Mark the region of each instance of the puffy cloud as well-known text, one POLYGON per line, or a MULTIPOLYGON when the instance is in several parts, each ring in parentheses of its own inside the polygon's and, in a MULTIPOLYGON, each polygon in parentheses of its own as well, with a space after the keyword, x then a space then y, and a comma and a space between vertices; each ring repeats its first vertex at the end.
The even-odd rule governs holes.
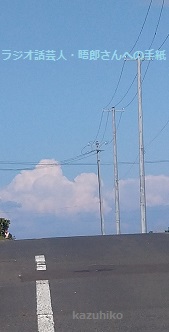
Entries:
POLYGON ((147 200, 147 205, 151 207, 156 206, 165 206, 169 205, 169 177, 164 175, 162 175, 154 176, 150 175, 146 177, 147 196, 146 194, 147 200))
MULTIPOLYGON (((146 202, 148 207, 167 206, 169 205, 169 177, 164 175, 159 175, 155 176, 153 175, 149 175, 147 176, 146 177, 146 202)), ((139 179, 129 179, 125 180, 121 180, 119 185, 120 189, 120 197, 121 205, 122 209, 127 210, 135 210, 135 209, 139 208, 139 179)))
MULTIPOLYGON (((69 180, 63 173, 61 166, 54 160, 43 160, 32 170, 25 170, 15 176, 11 183, 0 191, 0 207, 1 211, 10 210, 13 214, 18 212, 39 213, 55 215, 67 217, 85 213, 95 214, 95 215, 99 216, 99 210, 98 187, 97 175, 93 173, 82 173, 76 176, 74 180, 69 180), (51 164, 49 165, 42 165, 42 164, 51 164)), ((169 206, 169 177, 162 175, 155 176, 149 174, 146 178, 146 199, 148 207, 169 206)), ((135 211, 139 209, 139 179, 127 179, 119 181, 120 193, 120 207, 122 211, 135 211)), ((104 212, 105 214, 111 211, 113 207, 113 199, 114 193, 105 188, 104 189, 103 195, 104 197, 104 212)))
POLYGON ((119 183, 120 198, 121 208, 124 210, 135 210, 139 208, 139 180, 137 179, 129 179, 125 180, 120 180, 119 183))
MULTIPOLYGON (((43 213, 50 213, 56 215, 68 215, 86 212, 87 213, 99 213, 98 187, 97 176, 93 173, 83 173, 79 175, 72 181, 64 176, 60 165, 54 160, 43 160, 32 170, 25 170, 18 174, 9 185, 0 191, 0 198, 1 202, 12 202, 18 206, 21 211, 25 211, 43 213), (42 165, 42 163, 51 165, 42 165)), ((109 209, 105 201, 105 210, 109 209)))
MULTIPOLYGON (((11 233, 18 238, 46 237, 51 236, 66 236, 100 234, 100 225, 97 175, 93 173, 82 173, 75 177, 74 180, 69 180, 63 173, 61 166, 54 160, 43 160, 32 170, 26 170, 15 176, 11 183, 7 186, 0 190, 0 215, 12 221, 10 229, 11 233), (46 166, 41 164, 51 164, 46 166), (46 228, 46 219, 48 222, 46 228)), ((149 207, 149 229, 164 230, 168 225, 168 221, 167 217, 169 206, 169 176, 161 175, 148 175, 146 178, 146 193, 147 207, 149 207)), ((139 179, 128 179, 119 181, 120 190, 121 227, 123 232, 127 233, 140 231, 139 195, 139 179)), ((114 197, 114 191, 103 187, 104 207, 105 224, 106 234, 115 232, 114 197), (109 211, 112 215, 108 214, 109 211)))

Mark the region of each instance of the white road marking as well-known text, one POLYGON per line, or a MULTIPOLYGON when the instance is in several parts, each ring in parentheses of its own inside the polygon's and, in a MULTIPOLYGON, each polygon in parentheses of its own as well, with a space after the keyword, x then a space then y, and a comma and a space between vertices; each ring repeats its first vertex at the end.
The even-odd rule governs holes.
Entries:
POLYGON ((36 269, 39 270, 46 270, 45 256, 43 255, 37 255, 39 256, 35 256, 36 265, 36 269))
MULTIPOLYGON (((37 316, 38 328, 38 332, 55 332, 54 325, 53 314, 51 302, 51 297, 50 292, 49 281, 47 280, 39 280, 37 281, 36 282, 36 288, 37 308, 37 316)), ((38 271, 42 270, 46 270, 46 266, 45 257, 44 255, 40 255, 35 257, 36 264, 36 268, 38 271)))
POLYGON ((40 281, 36 281, 36 286, 37 306, 37 310, 38 328, 38 332, 54 332, 54 326, 53 313, 52 309, 50 291, 49 284, 48 280, 38 280, 40 281))

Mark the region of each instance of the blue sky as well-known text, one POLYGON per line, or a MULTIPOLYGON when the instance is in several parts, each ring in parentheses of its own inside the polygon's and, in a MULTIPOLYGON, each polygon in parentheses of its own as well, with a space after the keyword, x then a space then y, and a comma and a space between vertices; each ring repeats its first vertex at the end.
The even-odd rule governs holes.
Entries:
MULTIPOLYGON (((1 0, 0 27, 2 32, 0 56, 1 72, 1 83, 0 98, 1 102, 0 123, 0 139, 1 143, 0 156, 0 213, 11 220, 11 232, 18 238, 100 234, 100 229, 97 178, 96 155, 79 160, 72 160, 69 165, 53 166, 35 166, 43 160, 47 164, 70 159, 89 151, 96 146, 91 144, 87 146, 88 142, 94 142, 96 135, 99 142, 108 141, 108 145, 102 145, 101 160, 101 173, 103 184, 103 192, 106 234, 116 233, 115 224, 113 190, 114 183, 113 172, 112 129, 111 113, 106 126, 107 112, 103 114, 100 130, 98 130, 103 108, 115 106, 127 91, 137 71, 137 61, 126 61, 119 86, 112 101, 124 60, 110 60, 115 50, 119 56, 131 50, 137 39, 139 40, 131 53, 148 50, 156 31, 156 36, 151 47, 155 53, 168 35, 169 31, 168 17, 169 13, 169 0, 165 1, 157 31, 156 30, 163 0, 153 0, 142 33, 138 39, 148 8, 150 1, 120 0, 74 0, 50 1, 1 0), (92 60, 79 58, 79 49, 89 52, 98 50, 101 56, 105 51, 109 52, 109 60, 98 59, 92 60), (57 59, 62 49, 64 58, 55 61, 43 60, 35 60, 35 51, 43 51, 46 56, 48 50, 54 50, 57 59), (32 51, 32 60, 24 59, 28 51, 32 51), (17 169, 33 168, 26 171, 17 169), (37 173, 35 168, 39 167, 37 173)), ((159 161, 145 165, 147 193, 147 216, 148 230, 163 231, 168 227, 169 199, 169 162, 159 162, 168 159, 168 125, 150 145, 151 140, 159 133, 169 118, 168 106, 169 102, 168 86, 169 76, 169 38, 160 50, 165 51, 166 60, 152 60, 143 83, 143 101, 145 161, 159 161)), ((132 166, 120 162, 134 162, 138 154, 138 122, 137 98, 127 107, 121 119, 117 134, 120 187, 121 221, 122 234, 140 232, 139 190, 138 183, 138 164, 132 166)), ((136 80, 129 92, 116 109, 122 109, 131 101, 137 90, 136 80)), ((143 77, 149 61, 142 61, 142 75, 143 77)), ((121 114, 117 112, 116 117, 118 123, 121 114)))

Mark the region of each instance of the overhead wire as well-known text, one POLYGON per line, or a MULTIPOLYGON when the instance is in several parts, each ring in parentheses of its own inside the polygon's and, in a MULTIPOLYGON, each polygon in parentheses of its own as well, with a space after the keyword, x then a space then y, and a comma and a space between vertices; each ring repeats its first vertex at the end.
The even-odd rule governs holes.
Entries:
POLYGON ((123 179, 129 174, 131 170, 134 166, 136 163, 137 165, 137 159, 138 161, 139 154, 138 154, 134 162, 133 161, 130 167, 125 173, 119 180, 119 181, 123 179))
MULTIPOLYGON (((151 0, 149 4, 147 12, 142 26, 139 34, 136 40, 136 41, 133 46, 129 52, 130 53, 132 52, 139 40, 144 28, 146 22, 150 11, 153 0, 151 0)), ((129 92, 131 88, 134 83, 137 76, 137 74, 136 74, 133 80, 132 81, 132 82, 124 95, 120 100, 118 103, 116 103, 115 107, 119 105, 123 100, 129 92)))
MULTIPOLYGON (((86 152, 86 156, 82 156, 81 158, 76 159, 76 160, 80 161, 78 160, 82 160, 89 157, 89 156, 93 156, 97 154, 96 150, 93 150, 89 151, 87 154, 86 152)), ((67 162, 61 162, 58 164, 63 165, 68 165, 74 160, 67 162)))
POLYGON ((165 43, 169 37, 169 34, 167 34, 167 35, 163 42, 158 49, 159 51, 165 43))
POLYGON ((144 28, 145 24, 146 23, 149 12, 150 11, 153 0, 151 0, 149 4, 149 5, 145 18, 139 34, 137 39, 136 40, 136 41, 133 46, 129 53, 131 53, 135 47, 138 42, 144 28))
MULTIPOLYGON (((151 144, 152 144, 154 140, 156 140, 167 126, 169 123, 169 119, 168 119, 164 126, 161 129, 155 136, 148 144, 145 148, 147 150, 151 144)), ((123 178, 126 177, 126 176, 131 170, 134 165, 135 165, 139 155, 138 155, 136 159, 133 163, 132 165, 129 169, 124 175, 123 178)), ((169 34, 167 34, 167 35, 162 43, 158 49, 159 51, 165 43, 169 37, 169 34)), ((145 73, 143 77, 143 82, 145 78, 149 67, 151 62, 149 60, 145 73)), ((137 95, 137 92, 132 99, 124 108, 126 108, 133 102, 137 95)), ((161 10, 160 12, 160 19, 161 17, 161 10)), ((164 8, 164 3, 163 6, 164 8)), ((159 24, 158 25, 159 27, 159 24)))
MULTIPOLYGON (((149 148, 152 143, 158 138, 165 129, 169 123, 169 119, 168 119, 164 126, 161 129, 154 137, 153 140, 152 138, 150 142, 149 140, 149 142, 145 147, 145 153, 147 152, 147 148, 149 148)), ((126 176, 131 170, 136 163, 137 165, 137 161, 139 156, 138 154, 135 160, 132 164, 132 165, 129 169, 124 175, 123 178, 127 177, 126 176)), ((145 163, 155 163, 159 162, 157 163, 164 162, 169 162, 169 160, 162 160, 160 161, 153 162, 151 161, 145 161, 145 163)))
MULTIPOLYGON (((83 152, 82 154, 65 160, 61 162, 62 166, 64 164, 70 164, 70 162, 76 160, 80 160, 84 158, 86 155, 86 157, 94 151, 90 151, 84 154, 83 152)), ((152 0, 151 0, 147 11, 146 16, 143 23, 142 27, 138 36, 135 43, 134 43, 133 47, 130 52, 133 50, 137 43, 140 37, 146 22, 151 6, 152 2, 152 0)), ((124 68, 125 62, 125 60, 122 67, 122 68, 117 84, 116 88, 110 102, 106 107, 110 104, 114 97, 118 89, 122 76, 124 68)), ((157 33, 158 28, 161 18, 165 0, 163 0, 162 8, 161 9, 160 14, 156 28, 153 41, 154 41, 155 37, 157 33)), ((102 111, 102 113, 98 131, 95 140, 96 140, 99 134, 102 122, 104 111, 102 111)), ((162 49, 161 48, 165 43, 167 40, 169 36, 169 34, 168 34, 158 49, 162 49)), ((52 166, 55 164, 46 164, 42 163, 44 164, 39 164, 39 166, 52 166)), ((102 140, 104 138, 107 127, 108 120, 107 120, 102 140)), ((121 121, 122 115, 124 113, 121 113, 121 114, 118 126, 116 127, 118 128, 121 121)), ((147 69, 143 79, 144 79, 148 69, 147 69)), ((125 106, 125 108, 128 107, 131 102, 129 104, 125 106)), ((167 123, 164 127, 169 123, 167 121, 167 123)), ((18 168, 17 170, 23 170, 18 168)), ((115 105, 117 106, 119 103, 115 105)), ((152 140, 153 141, 156 137, 152 140)), ((133 81, 132 85, 134 83, 133 81)), ((161 133, 161 130, 160 133, 158 135, 161 133)))
MULTIPOLYGON (((162 0, 162 4, 161 7, 160 12, 157 23, 153 37, 148 49, 150 49, 157 35, 157 33, 161 19, 163 10, 164 8, 165 0, 162 0)), ((115 106, 119 105, 122 102, 129 92, 135 81, 137 76, 137 74, 136 74, 132 82, 124 95, 120 100, 115 106)), ((132 103, 135 99, 137 95, 137 91, 134 96, 131 100, 124 108, 126 108, 132 104, 132 103)), ((149 68, 149 63, 148 65, 143 79, 143 81, 145 77, 149 68)), ((157 49, 159 50, 164 44, 164 41, 161 46, 157 49)), ((150 4, 150 8, 152 3, 152 1, 150 4)), ((168 37, 166 37, 165 40, 166 41, 168 37)), ((150 9, 149 7, 148 11, 150 9)), ((131 54, 131 51, 130 52, 131 54)))
MULTIPOLYGON (((151 48, 156 37, 159 26, 161 20, 162 14, 164 7, 165 0, 163 0, 162 3, 159 16, 155 30, 152 40, 150 44, 149 49, 151 48)), ((135 43, 130 51, 130 53, 132 52, 138 41, 144 28, 153 0, 151 0, 149 4, 149 5, 142 27, 138 36, 135 43)), ((116 88, 112 97, 110 101, 106 106, 105 108, 108 107, 114 98, 118 89, 122 76, 124 69, 124 68, 126 61, 124 61, 117 84, 116 88)), ((129 92, 135 81, 137 77, 137 73, 134 78, 129 87, 124 95, 120 100, 115 106, 116 107, 122 102, 129 92)), ((137 91, 135 94, 128 104, 124 107, 125 109, 129 107, 135 99, 137 95, 137 91)), ((146 76, 151 62, 149 61, 143 77, 142 82, 143 82, 146 76)), ((152 143, 160 134, 165 128, 167 125, 169 121, 167 121, 167 122, 158 135, 156 135, 154 139, 150 142, 152 143)), ((159 51, 161 48, 165 43, 169 37, 169 34, 168 34, 158 49, 159 51)), ((97 138, 100 130, 103 118, 103 112, 102 110, 102 114, 98 132, 97 134, 97 138)), ((107 128, 107 120, 106 123, 103 136, 103 138, 104 138, 107 128)), ((118 129, 120 124, 123 113, 122 112, 120 118, 117 128, 118 129)), ((138 156, 137 155, 136 161, 133 162, 132 165, 129 170, 129 172, 136 162, 138 158, 138 156)), ((111 140, 108 144, 109 144, 113 141, 111 140)))
MULTIPOLYGON (((146 15, 143 22, 142 26, 138 35, 135 42, 134 43, 130 51, 130 54, 138 42, 142 33, 148 17, 151 7, 153 0, 150 0, 150 2, 147 10, 146 15)), ((125 59, 124 59, 120 73, 115 90, 114 91, 113 95, 110 100, 108 104, 103 108, 103 110, 107 108, 112 102, 113 101, 119 87, 122 77, 124 71, 125 63, 126 63, 125 59)), ((94 143, 97 139, 101 128, 103 117, 103 112, 102 110, 101 118, 99 123, 99 127, 95 138, 93 141, 94 143)), ((121 99, 123 100, 125 97, 121 99)), ((118 105, 120 103, 119 101, 118 105)))
POLYGON ((108 124, 109 116, 110 112, 107 112, 107 117, 105 127, 102 138, 100 144, 102 144, 103 143, 106 132, 108 124))
POLYGON ((99 135, 99 134, 101 127, 104 113, 104 112, 102 109, 101 118, 99 124, 99 125, 94 141, 93 139, 93 143, 96 141, 99 135))
MULTIPOLYGON (((143 23, 137 38, 136 39, 136 40, 133 45, 130 51, 128 52, 131 53, 137 44, 143 31, 145 25, 150 11, 152 4, 153 0, 150 0, 150 2, 147 10, 146 15, 144 19, 143 23)), ((112 98, 111 99, 109 103, 106 107, 111 103, 115 96, 119 86, 122 76, 124 69, 124 68, 126 61, 123 62, 125 63, 123 63, 119 78, 112 98)))
MULTIPOLYGON (((152 41, 149 48, 151 47, 157 34, 157 32, 161 18, 164 6, 164 4, 165 0, 163 0, 161 8, 159 17, 155 31, 152 41)), ((152 139, 148 145, 148 146, 158 137, 168 124, 169 123, 169 119, 164 126, 156 136, 152 139)), ((128 104, 124 106, 124 109, 128 108, 132 103, 135 99, 138 93, 136 92, 134 96, 128 104)), ((138 155, 137 157, 134 162, 133 162, 131 167, 129 169, 125 174, 123 177, 124 178, 131 170, 136 163, 137 159, 138 161, 138 155)), ((143 82, 146 76, 151 62, 149 61, 144 75, 142 81, 143 82)), ((161 48, 165 43, 169 37, 169 33, 164 40, 163 42, 158 49, 159 51, 161 48)), ((127 92, 124 97, 126 96, 133 84, 137 76, 137 74, 136 74, 132 83, 127 91, 127 92)), ((124 99, 123 97, 117 105, 116 103, 116 106, 120 104, 120 102, 124 99)))
MULTIPOLYGON (((96 155, 96 151, 94 150, 87 152, 84 154, 76 156, 77 157, 67 159, 59 162, 47 163, 43 163, 27 162, 20 162, 12 161, 6 162, 8 161, 0 161, 0 164, 13 165, 29 165, 36 166, 36 168, 37 169, 42 169, 48 167, 54 167, 62 165, 68 165, 72 163, 73 161, 77 161, 82 160, 91 156, 92 156, 96 155)), ((21 171, 34 170, 35 168, 35 167, 25 167, 7 168, 2 168, 1 166, 0 170, 3 171, 21 171)))
POLYGON ((159 17, 155 31, 152 41, 149 47, 149 49, 150 49, 156 37, 158 28, 159 26, 162 14, 164 8, 165 0, 163 0, 162 3, 162 4, 159 17))
MULTIPOLYGON (((138 93, 137 91, 135 94, 128 104, 124 106, 124 109, 128 108, 132 103, 135 99, 138 93)), ((142 84, 146 76, 151 62, 149 61, 148 60, 148 64, 143 77, 142 82, 142 84)), ((136 79, 137 75, 137 73, 135 77, 136 79)))
POLYGON ((148 147, 149 149, 149 147, 161 134, 167 126, 169 123, 169 118, 165 124, 158 133, 157 133, 153 139, 151 139, 151 141, 147 144, 145 149, 147 150, 148 147))
POLYGON ((93 151, 94 150, 90 151, 89 151, 83 154, 78 155, 74 157, 67 159, 61 161, 61 163, 68 163, 70 161, 79 160, 79 158, 86 158, 84 157, 90 155, 93 151))
POLYGON ((111 96, 111 100, 109 102, 104 108, 105 109, 110 105, 114 98, 116 94, 121 81, 122 75, 124 70, 125 64, 126 61, 124 59, 123 63, 120 73, 120 75, 115 89, 112 98, 111 96))
POLYGON ((134 83, 137 76, 137 74, 136 74, 132 82, 126 92, 120 100, 119 102, 115 104, 115 108, 116 107, 122 102, 129 92, 134 83))
MULTIPOLYGON (((118 131, 121 121, 122 117, 124 113, 125 112, 121 112, 120 115, 119 120, 117 125, 116 132, 118 131)), ((111 144, 113 141, 113 137, 111 140, 107 142, 107 145, 111 144)))
MULTIPOLYGON (((97 162, 92 162, 82 163, 76 162, 74 163, 70 162, 72 163, 60 164, 62 163, 54 164, 47 164, 44 166, 43 164, 42 169, 43 167, 48 168, 46 167, 50 168, 52 166, 57 166, 61 165, 66 166, 96 166, 97 164, 97 162)), ((0 171, 18 171, 33 170, 36 168, 1 168, 0 166, 0 171)), ((169 159, 162 159, 158 160, 147 160, 146 159, 145 164, 154 164, 165 163, 169 163, 169 159)), ((137 165, 140 163, 136 160, 138 160, 138 155, 136 159, 134 162, 130 161, 119 161, 118 163, 121 165, 131 165, 131 169, 134 165, 138 164, 137 165)), ((113 161, 111 162, 101 162, 101 165, 104 166, 109 166, 113 165, 113 161)), ((127 172, 128 173, 130 170, 127 171, 127 172)), ((119 180, 121 180, 120 178, 119 180)))
POLYGON ((121 112, 120 115, 120 116, 117 126, 117 131, 118 131, 121 121, 122 117, 124 113, 125 112, 121 112))

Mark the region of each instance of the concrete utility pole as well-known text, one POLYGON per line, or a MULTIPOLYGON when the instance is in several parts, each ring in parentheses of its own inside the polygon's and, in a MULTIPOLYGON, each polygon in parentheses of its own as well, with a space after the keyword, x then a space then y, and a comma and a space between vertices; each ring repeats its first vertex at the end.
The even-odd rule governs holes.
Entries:
POLYGON ((103 212, 103 205, 101 191, 101 187, 100 170, 100 161, 99 154, 101 150, 99 148, 99 143, 100 142, 96 141, 96 145, 97 159, 97 164, 98 178, 99 194, 99 205, 100 213, 101 229, 101 235, 105 235, 104 219, 103 212))
POLYGON ((145 177, 144 158, 144 151, 143 132, 143 124, 142 105, 142 94, 141 75, 141 62, 140 55, 139 55, 137 60, 138 74, 138 111, 139 131, 139 158, 140 178, 140 200, 141 220, 141 229, 142 233, 147 233, 146 213, 146 203, 145 184, 145 177))
POLYGON ((115 207, 116 225, 116 230, 117 234, 119 234, 121 233, 120 226, 120 212, 119 195, 119 187, 118 170, 117 153, 117 147, 116 132, 116 128, 115 111, 115 107, 113 107, 112 110, 112 116, 113 134, 113 142, 114 166, 114 178, 115 196, 115 207))

